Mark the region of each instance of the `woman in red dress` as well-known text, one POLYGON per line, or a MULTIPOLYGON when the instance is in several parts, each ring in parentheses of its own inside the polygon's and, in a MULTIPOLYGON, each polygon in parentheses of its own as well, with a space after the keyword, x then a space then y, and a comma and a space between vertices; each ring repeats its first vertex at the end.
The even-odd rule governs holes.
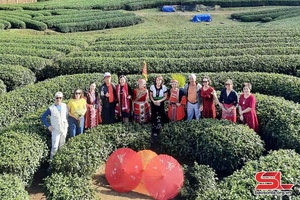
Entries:
POLYGON ((127 83, 126 81, 126 77, 123 75, 122 74, 119 78, 119 83, 120 84, 116 85, 116 91, 118 102, 116 105, 116 107, 115 112, 118 117, 118 118, 122 119, 123 123, 125 123, 129 122, 129 118, 131 109, 131 96, 132 92, 130 87, 127 83))
POLYGON ((203 118, 211 118, 215 119, 216 117, 216 110, 214 102, 214 100, 216 97, 216 93, 213 87, 210 86, 210 81, 209 77, 205 76, 202 80, 202 84, 203 86, 200 91, 200 96, 202 99, 202 104, 200 107, 201 112, 202 110, 202 114, 203 118))
POLYGON ((171 80, 171 84, 172 88, 170 89, 169 96, 168 115, 170 121, 179 121, 184 119, 185 117, 185 108, 186 102, 187 100, 185 94, 184 96, 184 91, 179 89, 178 86, 178 81, 176 80, 171 80))
POLYGON ((138 84, 138 88, 134 89, 133 92, 132 102, 133 104, 133 121, 139 123, 148 123, 150 120, 150 112, 149 95, 148 91, 146 87, 146 83, 145 79, 139 79, 138 84))
POLYGON ((256 104, 256 100, 253 94, 250 93, 252 87, 250 83, 244 83, 243 92, 244 93, 240 96, 239 103, 239 108, 240 120, 242 121, 255 131, 257 133, 259 133, 259 126, 255 108, 256 104))
POLYGON ((96 88, 96 84, 94 83, 92 83, 88 92, 85 93, 85 97, 87 104, 87 111, 85 115, 85 129, 92 128, 96 126, 101 123, 102 123, 101 112, 101 107, 98 94, 95 90, 96 88))

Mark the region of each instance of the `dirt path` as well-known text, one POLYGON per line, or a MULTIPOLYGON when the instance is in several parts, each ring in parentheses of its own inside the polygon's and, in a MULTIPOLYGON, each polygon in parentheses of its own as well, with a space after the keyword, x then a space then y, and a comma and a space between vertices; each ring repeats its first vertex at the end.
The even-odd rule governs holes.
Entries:
MULTIPOLYGON (((96 197, 98 197, 102 200, 127 200, 131 199, 140 200, 149 200, 154 199, 149 196, 135 192, 123 193, 119 193, 111 189, 107 181, 106 180, 104 172, 105 170, 105 165, 102 165, 96 172, 92 178, 93 188, 94 188, 96 193, 96 197)), ((30 200, 46 200, 46 197, 44 193, 43 182, 43 178, 45 177, 46 171, 45 169, 40 169, 36 174, 34 178, 34 181, 31 186, 28 190, 28 192, 30 196, 30 200)))

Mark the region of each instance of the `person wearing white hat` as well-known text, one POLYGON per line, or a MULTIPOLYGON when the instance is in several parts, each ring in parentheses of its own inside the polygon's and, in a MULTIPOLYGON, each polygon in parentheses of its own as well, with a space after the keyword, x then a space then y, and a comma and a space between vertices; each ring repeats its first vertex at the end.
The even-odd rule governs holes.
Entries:
POLYGON ((115 85, 111 83, 111 75, 109 72, 105 72, 104 77, 104 82, 100 87, 100 97, 102 104, 102 123, 105 124, 110 124, 115 123, 115 109, 117 101, 116 89, 115 85))
POLYGON ((41 119, 43 123, 48 129, 51 133, 52 141, 52 145, 50 155, 50 160, 52 160, 54 155, 57 151, 60 148, 65 144, 66 134, 67 136, 68 124, 68 119, 67 121, 68 111, 66 103, 62 103, 63 96, 63 92, 57 92, 55 95, 55 103, 50 106, 43 114, 41 118, 41 119), (50 125, 47 120, 47 116, 50 116, 50 125))

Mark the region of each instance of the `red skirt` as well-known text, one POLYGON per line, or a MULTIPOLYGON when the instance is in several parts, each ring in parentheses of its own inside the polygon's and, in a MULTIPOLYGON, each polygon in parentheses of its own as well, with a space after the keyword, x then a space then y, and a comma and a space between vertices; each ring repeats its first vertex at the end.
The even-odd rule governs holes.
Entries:
MULTIPOLYGON (((235 108, 230 112, 228 112, 222 111, 222 119, 226 119, 231 121, 235 123, 236 121, 236 108, 235 108)), ((227 109, 233 106, 233 104, 223 104, 224 108, 227 109)))
POLYGON ((102 123, 102 120, 101 115, 99 111, 99 108, 95 108, 91 106, 93 105, 87 105, 87 111, 85 115, 85 127, 84 125, 85 129, 87 129, 92 128, 102 123))

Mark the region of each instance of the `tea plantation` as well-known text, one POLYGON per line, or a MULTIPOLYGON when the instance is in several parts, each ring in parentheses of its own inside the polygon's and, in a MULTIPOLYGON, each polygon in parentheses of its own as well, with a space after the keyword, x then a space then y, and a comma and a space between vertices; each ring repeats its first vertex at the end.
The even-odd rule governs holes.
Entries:
MULTIPOLYGON (((136 87, 136 81, 140 78, 143 61, 147 63, 149 77, 148 86, 153 82, 156 74, 162 74, 167 85, 171 79, 171 74, 180 73, 187 77, 189 73, 196 73, 198 78, 207 75, 211 78, 213 87, 219 92, 224 86, 224 82, 229 78, 233 79, 235 89, 240 93, 243 82, 251 82, 257 101, 257 111, 260 127, 259 135, 244 125, 221 120, 201 119, 200 121, 169 123, 163 127, 160 140, 160 151, 173 156, 184 164, 185 174, 184 186, 176 199, 233 199, 279 199, 280 197, 264 195, 255 195, 255 173, 261 171, 281 171, 283 184, 294 184, 291 199, 300 199, 300 57, 299 11, 300 0, 218 0, 179 1, 175 0, 93 0, 89 1, 69 0, 48 0, 30 4, 0 5, 0 177, 0 199, 29 199, 28 190, 38 169, 48 161, 51 141, 48 131, 41 123, 40 116, 53 101, 53 95, 58 91, 62 91, 66 100, 71 98, 72 91, 76 88, 88 89, 90 82, 102 83, 103 72, 109 71, 113 74, 112 81, 116 84, 118 75, 126 74, 131 87, 136 87), (174 13, 161 13, 158 8, 163 5, 185 4, 189 5, 194 3, 212 6, 198 12, 183 12, 179 10, 174 13), (208 13, 212 15, 213 21, 209 23, 193 23, 189 20, 195 13, 208 13), (221 9, 217 10, 211 9, 220 4, 221 9)), ((150 125, 126 124, 101 125, 67 141, 51 162, 52 174, 45 179, 44 184, 47 199, 84 199, 88 200, 97 198, 91 182, 92 176, 114 150, 121 147, 129 147, 135 150, 150 149, 150 125)))

